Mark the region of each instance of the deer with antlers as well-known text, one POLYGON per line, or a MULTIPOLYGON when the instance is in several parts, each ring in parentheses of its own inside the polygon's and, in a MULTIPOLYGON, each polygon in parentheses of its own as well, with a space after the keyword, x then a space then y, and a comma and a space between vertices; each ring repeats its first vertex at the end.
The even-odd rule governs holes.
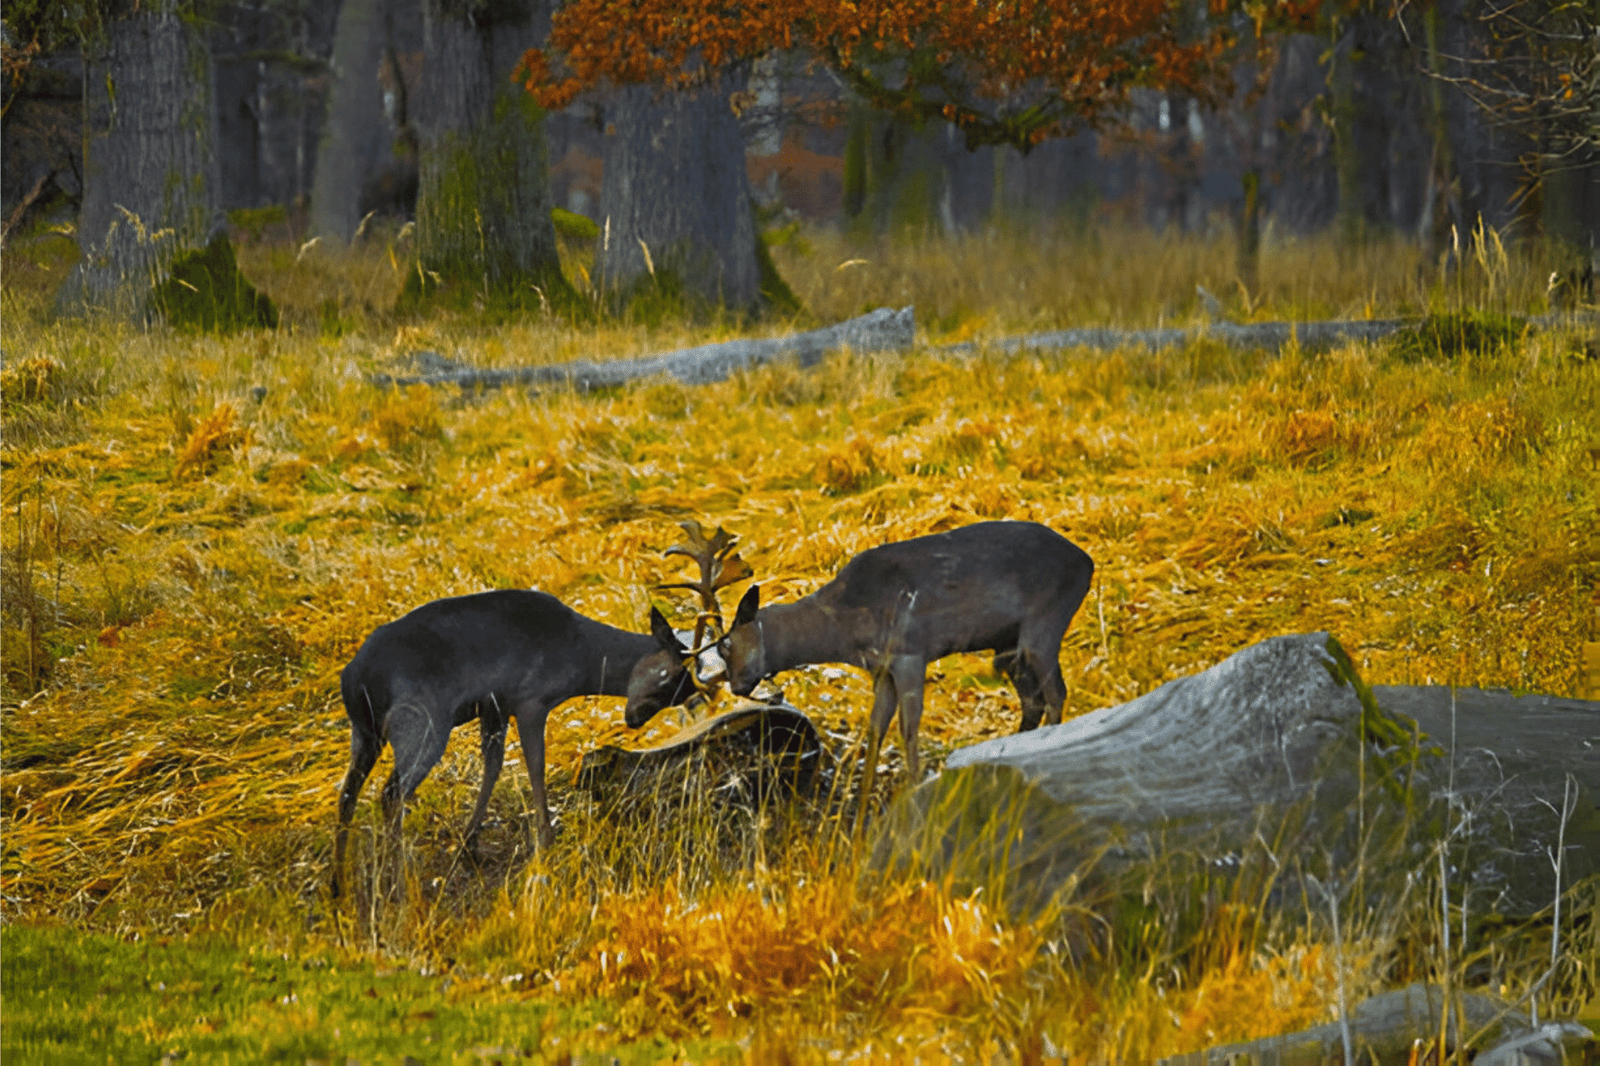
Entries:
POLYGON ((551 711, 566 700, 585 695, 629 696, 657 709, 685 702, 696 693, 691 672, 681 668, 668 683, 658 683, 643 663, 660 655, 658 637, 618 629, 583 616, 547 593, 529 590, 496 590, 432 601, 373 631, 341 674, 341 692, 351 729, 351 759, 339 796, 332 892, 338 897, 349 826, 360 792, 386 742, 394 750, 394 768, 381 794, 390 852, 397 865, 404 805, 442 756, 453 728, 478 720, 484 774, 464 840, 471 853, 503 764, 508 723, 515 718, 533 793, 533 812, 538 843, 546 847, 555 839, 545 788, 545 725, 551 711))
POLYGON ((649 622, 658 647, 635 666, 624 715, 628 727, 639 728, 665 707, 687 682, 704 695, 720 676, 720 658, 712 658, 725 632, 716 592, 725 587, 754 575, 746 562, 734 551, 738 538, 719 526, 709 538, 699 523, 692 519, 679 523, 687 535, 687 542, 669 547, 664 556, 682 555, 696 562, 700 580, 657 585, 657 590, 683 589, 697 593, 700 601, 691 646, 686 646, 660 611, 652 606, 649 622))
POLYGON ((875 547, 852 558, 831 582, 797 602, 761 607, 758 586, 748 588, 722 644, 728 682, 734 694, 748 695, 763 678, 805 664, 844 662, 864 668, 874 679, 875 699, 868 731, 867 772, 871 772, 890 722, 898 715, 910 778, 919 777, 917 735, 922 712, 926 669, 932 661, 957 652, 992 650, 994 667, 1011 681, 1023 707, 1019 732, 1060 721, 1066 690, 1058 659, 1065 632, 1090 587, 1094 566, 1088 554, 1055 531, 1032 521, 994 521, 875 547))

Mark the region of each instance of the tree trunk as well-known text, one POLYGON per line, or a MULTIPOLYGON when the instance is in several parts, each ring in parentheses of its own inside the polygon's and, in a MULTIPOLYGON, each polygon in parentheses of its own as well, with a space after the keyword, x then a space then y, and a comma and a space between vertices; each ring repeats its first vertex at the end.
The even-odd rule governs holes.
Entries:
POLYGON ((1562 158, 1544 160, 1546 166, 1542 176, 1541 227, 1550 247, 1554 264, 1560 269, 1594 269, 1593 260, 1600 243, 1600 151, 1589 150, 1562 158))
POLYGON ((606 154, 600 205, 601 233, 597 258, 599 279, 605 290, 635 301, 645 294, 741 312, 760 312, 773 297, 771 280, 764 278, 757 230, 751 207, 742 131, 729 103, 730 92, 742 79, 732 71, 694 90, 663 92, 643 85, 620 90, 606 154))
POLYGON ((379 71, 385 40, 385 0, 344 0, 339 13, 332 55, 333 80, 324 127, 317 151, 311 203, 310 229, 314 235, 342 244, 351 240, 361 219, 362 188, 388 144, 379 71))
POLYGON ((1449 227, 1457 222, 1458 207, 1452 189, 1453 162, 1444 96, 1444 62, 1439 45, 1441 16, 1436 2, 1424 9, 1423 20, 1427 68, 1426 100, 1431 141, 1431 158, 1427 171, 1416 233, 1427 251, 1430 261, 1437 261, 1449 245, 1449 227))
POLYGON ((1261 177, 1259 169, 1253 168, 1245 171, 1241 178, 1243 199, 1237 225, 1237 272, 1239 280, 1251 294, 1255 294, 1259 288, 1261 231, 1260 221, 1261 209, 1261 177))
POLYGON ((455 306, 508 310, 537 309, 567 303, 572 291, 562 277, 550 207, 547 151, 542 128, 543 111, 511 76, 524 50, 542 40, 545 18, 537 0, 504 0, 476 6, 451 0, 425 0, 425 52, 423 85, 414 109, 420 142, 417 217, 418 262, 401 302, 409 308, 434 299, 455 306))
POLYGON ((865 106, 857 102, 849 105, 847 123, 847 135, 843 159, 843 211, 847 226, 856 231, 864 231, 868 196, 868 157, 871 123, 865 106))
MULTIPOLYGON (((308 200, 329 89, 328 69, 339 5, 311 0, 219 0, 206 19, 213 61, 219 136, 217 146, 220 174, 218 202, 227 211, 304 203, 308 200)), ((267 216, 256 216, 245 224, 258 232, 267 216)))
POLYGON ((1352 248, 1360 241, 1364 227, 1361 164, 1357 135, 1358 112, 1355 94, 1355 58, 1358 50, 1355 29, 1345 30, 1330 50, 1332 68, 1329 75, 1334 143, 1334 159, 1338 190, 1337 227, 1340 240, 1348 248, 1352 248))
POLYGON ((153 289, 167 277, 176 256, 205 247, 221 228, 212 60, 209 48, 194 22, 153 4, 140 14, 108 23, 106 52, 99 60, 89 59, 85 93, 85 180, 77 233, 82 257, 57 295, 57 309, 64 314, 107 312, 128 317, 143 314, 153 289))

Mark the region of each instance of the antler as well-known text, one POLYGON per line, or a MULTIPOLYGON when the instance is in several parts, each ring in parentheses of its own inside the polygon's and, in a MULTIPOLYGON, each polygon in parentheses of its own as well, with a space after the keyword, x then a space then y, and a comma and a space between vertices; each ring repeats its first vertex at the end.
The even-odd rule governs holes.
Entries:
POLYGON ((700 580, 696 582, 681 582, 658 585, 657 590, 682 589, 697 592, 701 601, 701 609, 697 617, 694 642, 696 653, 704 649, 707 624, 711 623, 713 641, 722 638, 724 625, 716 594, 717 590, 753 576, 751 568, 734 550, 739 539, 720 526, 709 538, 698 520, 689 519, 679 523, 687 535, 687 542, 675 545, 665 550, 664 556, 681 555, 689 557, 697 563, 700 571, 700 580))

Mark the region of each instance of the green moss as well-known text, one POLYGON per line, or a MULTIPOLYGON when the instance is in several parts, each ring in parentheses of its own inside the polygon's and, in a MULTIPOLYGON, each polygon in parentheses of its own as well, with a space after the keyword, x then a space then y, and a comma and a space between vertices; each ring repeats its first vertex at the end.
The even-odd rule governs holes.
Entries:
POLYGON ((354 318, 346 315, 344 303, 338 298, 330 297, 318 305, 318 323, 320 336, 331 338, 338 338, 356 330, 359 324, 354 318))
POLYGON ((889 225, 891 230, 920 232, 937 224, 936 184, 933 173, 926 167, 918 166, 905 175, 889 203, 889 225))
POLYGON ((279 314, 271 299, 253 287, 237 269, 233 246, 225 235, 219 234, 204 249, 179 256, 172 264, 168 278, 153 290, 147 306, 150 313, 178 329, 225 333, 253 327, 276 328, 279 314))
POLYGON ((417 219, 420 261, 409 271, 395 310, 411 315, 436 309, 467 313, 491 322, 501 322, 531 313, 581 317, 588 313, 583 301, 562 274, 553 231, 546 239, 547 247, 534 249, 531 256, 508 242, 516 238, 497 236, 495 219, 506 218, 510 208, 497 200, 507 186, 518 181, 513 143, 518 138, 535 135, 523 122, 537 117, 519 112, 504 120, 510 103, 496 100, 497 121, 489 132, 470 137, 458 136, 423 155, 417 219))
POLYGON ((652 273, 642 275, 621 295, 617 305, 618 316, 632 323, 655 328, 668 321, 695 318, 707 310, 703 301, 694 300, 688 291, 679 272, 670 268, 659 268, 652 273))
POLYGON ((398 314, 421 315, 438 311, 467 313, 489 324, 502 323, 524 316, 549 313, 579 321, 586 319, 590 313, 587 306, 557 269, 521 278, 520 283, 504 282, 485 287, 482 277, 464 278, 413 266, 394 307, 398 314))
POLYGON ((575 241, 592 241, 599 236, 599 226, 588 217, 557 207, 551 210, 551 218, 557 233, 560 237, 575 241))
POLYGON ((785 317, 791 317, 802 312, 803 305, 781 276, 773 259, 768 245, 765 240, 758 240, 756 250, 761 292, 768 313, 785 317))
MULTIPOLYGON (((616 1011, 608 1005, 546 1003, 499 982, 457 980, 345 959, 329 952, 242 950, 221 937, 133 942, 61 927, 37 928, 11 923, 4 928, 3 972, 7 1014, 0 1049, 7 1062, 70 1062, 457 1061, 457 1057, 549 1060, 567 1052, 567 1043, 599 1044, 622 1062, 659 1061, 661 1049, 650 1043, 628 1045, 605 1035, 617 1027, 616 1011)), ((694 1050, 728 1052, 728 1046, 701 1042, 694 1050)))
POLYGON ((248 235, 251 241, 259 241, 267 227, 287 223, 287 209, 282 205, 271 205, 258 208, 241 208, 228 213, 229 221, 236 227, 248 235))
POLYGON ((1430 315, 1417 325, 1394 334, 1387 342, 1388 352, 1402 363, 1412 364, 1432 360, 1452 360, 1461 356, 1485 354, 1521 342, 1529 330, 1528 322, 1520 317, 1485 311, 1465 311, 1430 315))
POLYGON ((859 224, 863 217, 866 204, 868 187, 868 169, 867 162, 870 128, 862 108, 856 107, 851 110, 849 121, 849 132, 844 151, 843 172, 843 187, 844 211, 847 219, 853 224, 859 224))

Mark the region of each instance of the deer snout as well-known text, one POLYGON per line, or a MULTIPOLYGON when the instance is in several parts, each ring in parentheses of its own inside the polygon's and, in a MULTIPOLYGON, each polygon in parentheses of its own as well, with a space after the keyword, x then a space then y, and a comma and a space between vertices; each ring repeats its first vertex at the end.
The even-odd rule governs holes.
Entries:
POLYGON ((754 690, 763 678, 750 672, 744 672, 736 676, 730 677, 729 684, 731 691, 736 695, 742 697, 748 697, 754 690))
POLYGON ((625 709, 624 717, 626 725, 630 728, 636 729, 641 727, 663 708, 664 703, 654 700, 630 700, 625 709))
POLYGON ((639 728, 672 702, 659 691, 630 692, 624 711, 624 721, 629 728, 639 728))

